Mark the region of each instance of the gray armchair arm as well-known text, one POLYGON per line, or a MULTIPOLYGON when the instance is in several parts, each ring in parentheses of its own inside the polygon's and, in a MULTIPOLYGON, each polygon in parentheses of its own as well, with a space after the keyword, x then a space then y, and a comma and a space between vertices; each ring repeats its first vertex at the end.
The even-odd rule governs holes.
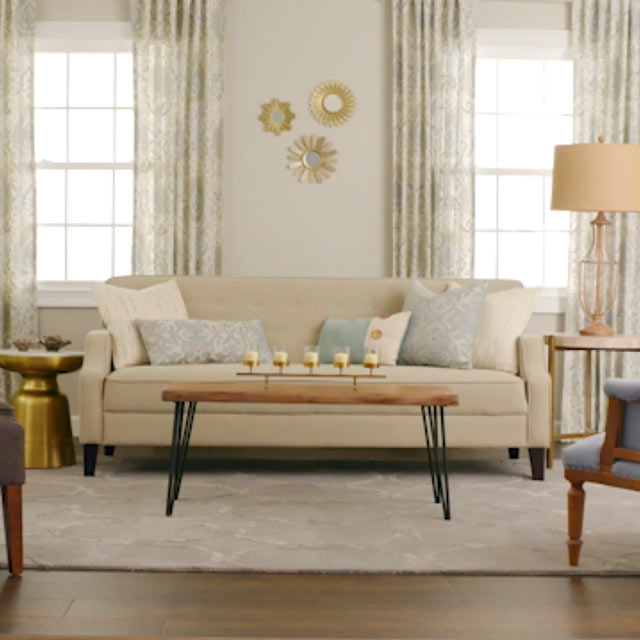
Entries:
POLYGON ((604 391, 607 396, 619 399, 627 402, 640 401, 640 380, 631 380, 619 378, 613 378, 607 380, 604 385, 604 391))

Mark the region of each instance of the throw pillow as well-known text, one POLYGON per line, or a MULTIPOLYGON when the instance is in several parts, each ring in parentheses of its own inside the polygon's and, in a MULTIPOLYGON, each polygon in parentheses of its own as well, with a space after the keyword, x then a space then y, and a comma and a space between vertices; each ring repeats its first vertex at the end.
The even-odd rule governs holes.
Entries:
POLYGON ((364 358, 365 348, 377 348, 380 365, 395 365, 403 338, 411 315, 410 311, 404 311, 396 314, 371 318, 341 319, 330 316, 326 319, 320 334, 319 343, 320 359, 321 363, 329 364, 333 362, 334 347, 350 346, 350 361, 354 364, 361 364, 364 358))
POLYGON ((127 366, 142 364, 149 362, 145 349, 135 324, 135 319, 139 317, 161 319, 187 319, 188 315, 180 290, 175 280, 169 281, 140 290, 131 289, 100 283, 94 284, 94 296, 103 321, 112 336, 113 348, 113 361, 116 369, 127 366))
POLYGON ((242 321, 226 321, 195 319, 162 320, 142 318, 135 320, 141 335, 152 365, 188 364, 214 362, 221 363, 241 363, 245 353, 248 349, 257 349, 261 362, 271 362, 271 354, 260 320, 242 321))
POLYGON ((427 365, 456 368, 471 368, 473 346, 487 287, 486 282, 476 283, 435 295, 415 280, 410 287, 405 300, 404 309, 411 311, 411 316, 405 337, 400 350, 399 363, 410 365, 427 365))
MULTIPOLYGON (((518 370, 517 339, 524 331, 529 322, 536 302, 541 292, 541 288, 515 288, 487 294, 482 311, 474 345, 472 362, 474 368, 501 370, 516 374, 518 370)), ((451 284, 450 289, 459 288, 458 284, 451 284)))

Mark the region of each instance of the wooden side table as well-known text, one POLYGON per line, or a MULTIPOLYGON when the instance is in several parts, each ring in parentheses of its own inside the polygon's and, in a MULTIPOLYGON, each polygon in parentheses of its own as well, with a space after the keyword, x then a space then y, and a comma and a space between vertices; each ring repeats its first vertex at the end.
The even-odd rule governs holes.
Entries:
POLYGON ((545 341, 548 346, 548 368, 552 381, 551 389, 550 444, 547 454, 547 467, 551 468, 553 463, 554 447, 554 442, 562 439, 587 437, 597 432, 593 429, 592 407, 593 381, 592 373, 594 351, 596 356, 595 363, 599 363, 599 352, 604 351, 640 352, 640 337, 615 335, 611 336, 593 336, 559 333, 544 336, 545 341), (585 391, 585 431, 577 433, 555 433, 555 412, 556 404, 555 381, 556 351, 584 351, 586 360, 585 391))
POLYGON ((15 419, 23 426, 25 433, 24 449, 25 453, 25 467, 30 468, 52 468, 76 464, 71 430, 68 400, 59 390, 56 378, 58 374, 75 371, 81 367, 84 353, 76 351, 49 352, 45 351, 27 351, 23 352, 13 349, 0 350, 0 367, 20 373, 23 379, 21 388, 13 397, 11 401, 15 411, 15 419))

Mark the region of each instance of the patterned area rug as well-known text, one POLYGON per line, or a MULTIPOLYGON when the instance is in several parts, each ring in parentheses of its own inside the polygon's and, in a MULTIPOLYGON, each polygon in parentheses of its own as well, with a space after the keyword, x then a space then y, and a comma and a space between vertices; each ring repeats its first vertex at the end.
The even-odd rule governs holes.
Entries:
MULTIPOLYGON (((545 482, 532 482, 527 460, 453 461, 450 466, 452 521, 443 521, 441 507, 433 503, 428 471, 421 461, 393 462, 239 461, 195 459, 188 464, 179 501, 171 518, 164 515, 167 482, 166 461, 160 458, 101 458, 95 478, 84 478, 79 465, 56 470, 30 470, 25 488, 25 558, 27 568, 127 569, 134 570, 417 572, 573 573, 566 561, 565 503, 567 486, 558 463, 545 482)), ((578 572, 640 572, 640 493, 588 484, 583 556, 578 572)))

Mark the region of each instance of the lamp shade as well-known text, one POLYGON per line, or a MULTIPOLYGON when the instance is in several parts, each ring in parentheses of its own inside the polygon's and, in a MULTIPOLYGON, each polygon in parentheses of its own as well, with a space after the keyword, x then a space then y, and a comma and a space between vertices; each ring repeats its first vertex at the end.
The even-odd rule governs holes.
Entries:
POLYGON ((559 145, 555 147, 551 205, 551 209, 560 210, 598 212, 640 212, 640 145, 624 144, 595 143, 585 144, 559 145))

